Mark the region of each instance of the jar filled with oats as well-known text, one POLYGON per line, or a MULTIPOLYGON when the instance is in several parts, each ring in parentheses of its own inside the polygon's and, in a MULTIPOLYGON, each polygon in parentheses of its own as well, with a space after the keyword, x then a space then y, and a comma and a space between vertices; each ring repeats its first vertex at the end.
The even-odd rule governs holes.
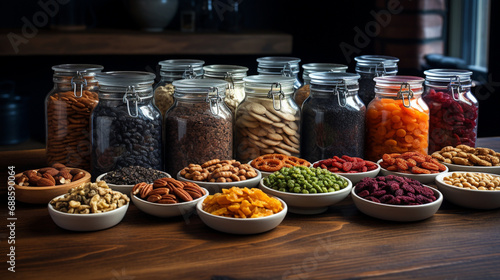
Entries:
POLYGON ((173 93, 174 95, 174 87, 172 84, 173 81, 183 79, 199 79, 203 78, 203 66, 205 62, 201 60, 189 59, 172 59, 159 62, 161 80, 154 87, 154 104, 159 108, 162 115, 164 117, 167 110, 171 107, 174 102, 173 93))
POLYGON ((278 153, 293 156, 299 156, 300 152, 300 144, 299 140, 300 136, 299 128, 300 120, 300 109, 293 100, 294 84, 294 78, 274 75, 254 75, 244 78, 246 96, 244 100, 236 110, 235 131, 235 155, 236 159, 242 162, 247 162, 263 154, 278 153))
POLYGON ((396 75, 398 72, 398 65, 399 59, 395 57, 390 56, 376 55, 363 55, 354 58, 356 62, 355 71, 360 75, 359 86, 359 95, 366 107, 374 97, 375 93, 374 89, 375 87, 375 83, 374 78, 376 77, 396 75))
POLYGON ((296 91, 294 95, 294 99, 298 106, 301 107, 304 101, 310 94, 310 80, 311 80, 309 76, 311 73, 324 72, 341 73, 345 73, 348 67, 348 66, 342 64, 326 63, 309 63, 302 66, 303 70, 303 74, 302 76, 304 84, 296 91))
POLYGON ((224 101, 227 86, 228 82, 217 79, 184 79, 172 82, 175 88, 174 103, 167 113, 165 119, 165 156, 165 169, 170 174, 176 174, 189 164, 206 162, 212 159, 218 159, 223 160, 232 159, 233 151, 233 115, 224 101))
POLYGON ((61 163, 69 167, 80 168, 86 170, 90 170, 90 150, 91 146, 90 123, 90 116, 93 109, 98 104, 98 85, 94 75, 102 71, 103 66, 99 65, 85 64, 64 64, 52 66, 54 86, 45 99, 46 131, 46 146, 47 164, 50 166, 55 163, 61 163))
POLYGON ((298 77, 298 74, 300 70, 299 64, 301 60, 298 58, 292 57, 288 57, 271 56, 267 57, 262 57, 257 59, 258 64, 257 71, 260 75, 278 75, 286 77, 290 77, 294 78, 294 82, 293 87, 295 91, 302 86, 302 84, 298 77))
POLYGON ((203 67, 204 71, 204 77, 207 78, 221 79, 226 81, 229 83, 228 88, 226 91, 226 96, 224 101, 231 111, 234 114, 238 105, 242 102, 245 96, 244 85, 243 78, 247 76, 248 67, 233 65, 210 65, 203 67))

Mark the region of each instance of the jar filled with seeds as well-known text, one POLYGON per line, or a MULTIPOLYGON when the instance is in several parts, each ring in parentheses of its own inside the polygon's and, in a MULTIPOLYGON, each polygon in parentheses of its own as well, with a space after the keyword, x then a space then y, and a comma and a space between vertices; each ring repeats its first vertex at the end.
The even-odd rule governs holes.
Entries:
POLYGON ((471 147, 475 147, 477 136, 478 114, 478 102, 471 92, 471 78, 472 72, 467 70, 451 69, 433 69, 423 72, 426 75, 424 99, 429 107, 430 111, 429 146, 429 154, 440 150, 446 146, 457 146, 461 144, 467 145, 471 147))
POLYGON ((92 114, 92 176, 97 176, 106 172, 130 166, 140 166, 163 171, 162 150, 162 121, 161 114, 158 109, 153 103, 153 84, 155 75, 147 72, 118 71, 101 73, 96 76, 99 82, 99 104, 95 108, 92 114))
POLYGON ((310 79, 309 75, 312 73, 321 72, 345 73, 348 67, 348 66, 342 64, 326 63, 310 63, 302 65, 303 70, 303 74, 302 76, 304 84, 296 91, 294 95, 294 99, 298 106, 301 107, 304 101, 310 94, 310 79))
POLYGON ((295 91, 302 86, 302 84, 298 77, 298 74, 300 70, 299 64, 301 60, 299 58, 291 57, 277 57, 271 56, 269 57, 262 57, 257 59, 258 64, 257 71, 260 75, 278 75, 286 77, 290 77, 294 78, 294 83, 293 87, 295 91))
POLYGON ((274 75, 254 75, 244 78, 246 95, 245 99, 236 110, 235 133, 235 157, 242 162, 247 162, 263 154, 278 153, 293 156, 300 156, 300 132, 299 128, 300 122, 300 109, 293 100, 294 84, 294 78, 274 75))
POLYGON ((423 89, 423 78, 412 76, 386 76, 373 78, 376 82, 375 89, 376 96, 367 107, 366 120, 365 158, 372 161, 376 161, 382 158, 383 154, 390 153, 418 152, 427 155, 428 147, 429 119, 429 109, 422 97, 423 89))
POLYGON ((161 79, 154 87, 154 103, 159 108, 162 115, 164 117, 167 110, 171 107, 174 102, 173 93, 174 95, 174 88, 172 84, 173 81, 183 79, 199 79, 203 78, 203 66, 205 62, 201 60, 189 59, 172 59, 159 62, 161 79))
POLYGON ((364 158, 364 153, 365 120, 366 108, 358 96, 358 80, 360 76, 358 74, 346 73, 319 72, 310 74, 311 93, 302 106, 301 131, 301 157, 311 162, 343 155, 364 158))
POLYGON ((375 90, 374 92, 375 84, 373 78, 377 77, 395 75, 398 73, 398 65, 399 59, 395 57, 379 55, 364 55, 355 57, 356 64, 355 71, 360 75, 359 86, 359 95, 366 107, 375 96, 375 90))
POLYGON ((247 76, 248 67, 233 65, 210 65, 203 67, 204 71, 204 77, 206 78, 221 79, 226 81, 229 83, 228 88, 226 91, 226 96, 224 101, 231 111, 234 114, 237 107, 243 100, 245 96, 243 78, 247 76))
POLYGON ((90 120, 91 112, 98 103, 98 86, 95 77, 96 73, 100 73, 104 66, 87 64, 65 64, 52 66, 54 86, 45 99, 46 127, 46 146, 47 164, 50 166, 55 163, 61 163, 69 167, 80 168, 86 170, 90 170, 91 137, 90 132, 90 120))
POLYGON ((232 159, 233 151, 233 115, 224 101, 227 86, 228 82, 216 79, 185 79, 172 82, 175 88, 174 96, 175 100, 173 105, 168 111, 165 118, 165 161, 166 171, 170 174, 175 175, 183 168, 192 163, 202 163, 214 159, 232 159))

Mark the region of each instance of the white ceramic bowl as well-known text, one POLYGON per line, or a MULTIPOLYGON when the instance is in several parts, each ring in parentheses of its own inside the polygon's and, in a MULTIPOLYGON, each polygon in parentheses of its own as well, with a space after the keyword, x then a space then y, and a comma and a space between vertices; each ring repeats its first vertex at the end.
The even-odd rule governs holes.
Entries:
POLYGON ((474 172, 487 173, 500 175, 500 166, 470 166, 453 164, 441 162, 443 164, 448 168, 450 172, 453 171, 461 171, 474 172))
MULTIPOLYGON (((75 231, 96 231, 106 229, 114 226, 118 224, 124 217, 127 211, 128 207, 130 203, 111 211, 102 213, 80 214, 70 214, 55 210, 53 206, 48 202, 48 210, 51 217, 55 224, 64 229, 75 231)), ((63 197, 65 195, 62 195, 55 198, 63 197)))
MULTIPOLYGON (((376 162, 377 167, 376 169, 369 171, 366 172, 352 173, 332 172, 334 173, 345 177, 351 180, 352 184, 354 185, 358 182, 367 177, 373 178, 377 176, 379 173, 381 169, 380 165, 376 162)), ((313 165, 321 161, 316 161, 312 165, 312 167, 313 165)))
MULTIPOLYGON (((106 182, 109 187, 114 190, 117 191, 121 192, 125 194, 129 194, 134 186, 135 185, 119 185, 113 184, 106 182)), ((96 182, 98 182, 102 180, 102 178, 108 173, 103 173, 96 178, 96 182)), ((164 171, 165 177, 171 178, 171 175, 165 172, 164 171)))
POLYGON ((287 204, 282 199, 276 198, 282 203, 283 209, 279 212, 270 216, 255 218, 233 218, 213 215, 203 210, 203 200, 199 201, 196 206, 197 212, 202 221, 208 226, 219 231, 234 234, 256 234, 269 231, 277 227, 284 219, 288 210, 287 204))
POLYGON ((355 205, 360 211, 369 216, 385 220, 401 222, 410 222, 422 220, 429 218, 436 213, 442 204, 443 196, 438 190, 428 186, 424 186, 432 189, 437 199, 430 203, 418 205, 392 205, 370 201, 360 197, 355 192, 355 188, 352 187, 351 196, 355 205))
POLYGON ((130 193, 131 199, 136 207, 146 213, 154 216, 163 218, 179 216, 185 215, 189 214, 195 210, 196 205, 199 201, 203 201, 208 195, 208 189, 202 188, 206 194, 200 198, 191 201, 185 202, 181 202, 173 204, 166 204, 154 203, 141 199, 130 193))
POLYGON ((284 192, 272 189, 264 184, 264 179, 261 179, 259 186, 264 192, 280 198, 285 201, 289 208, 289 212, 299 214, 318 214, 327 211, 329 206, 336 204, 346 198, 350 193, 352 186, 352 182, 341 175, 338 175, 348 181, 348 186, 338 191, 327 193, 306 194, 298 193, 284 192))
MULTIPOLYGON (((262 177, 263 178, 267 177, 271 174, 275 172, 270 172, 262 171, 254 167, 254 169, 259 171, 260 173, 261 171, 262 177)), ((253 160, 252 160, 247 163, 250 165, 251 165, 251 164, 253 160)), ((312 164, 309 166, 312 167, 312 164)))
MULTIPOLYGON (((491 209, 500 208, 500 191, 482 190, 476 190, 466 189, 447 184, 443 182, 444 177, 452 176, 453 173, 468 173, 466 172, 459 171, 455 172, 450 172, 445 174, 441 174, 436 177, 436 184, 439 190, 443 193, 444 199, 454 204, 465 207, 469 208, 478 209, 491 209)), ((488 173, 497 177, 500 175, 488 173)))
MULTIPOLYGON (((414 174, 389 171, 381 167, 380 172, 382 176, 393 175, 400 176, 410 178, 418 181, 423 184, 433 184, 437 175, 442 174, 448 172, 448 168, 444 171, 439 173, 425 174, 414 174)), ((376 163, 380 165, 382 159, 376 163)))
POLYGON ((219 182, 204 182, 191 180, 187 179, 181 175, 179 170, 176 176, 177 180, 190 182, 195 183, 204 188, 207 189, 210 194, 214 194, 218 192, 221 192, 222 188, 228 189, 234 186, 242 188, 246 187, 251 188, 257 187, 259 183, 262 176, 261 172, 259 170, 255 169, 257 173, 257 176, 243 181, 229 182, 225 183, 219 182))

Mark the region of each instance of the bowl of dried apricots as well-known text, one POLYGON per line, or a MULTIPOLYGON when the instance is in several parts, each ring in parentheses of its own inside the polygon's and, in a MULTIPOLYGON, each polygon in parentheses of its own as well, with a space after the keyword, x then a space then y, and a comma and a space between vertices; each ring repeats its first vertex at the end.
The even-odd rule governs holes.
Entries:
POLYGON ((294 156, 290 156, 282 154, 278 154, 268 154, 262 155, 249 162, 250 165, 261 172, 263 177, 267 177, 274 172, 279 171, 282 167, 303 166, 310 167, 311 163, 309 161, 294 156))
POLYGON ((288 208, 285 202, 279 198, 268 195, 258 188, 247 188, 231 187, 213 195, 208 196, 196 205, 198 214, 202 221, 209 227, 222 232, 234 234, 256 234, 269 231, 277 227, 283 220, 287 214, 288 208))
POLYGON ((431 184, 435 182, 436 175, 448 172, 448 168, 444 165, 429 155, 425 155, 418 152, 406 152, 404 153, 400 153, 384 154, 382 159, 377 162, 381 167, 380 173, 385 176, 390 175, 402 176, 416 180, 424 184, 431 184))

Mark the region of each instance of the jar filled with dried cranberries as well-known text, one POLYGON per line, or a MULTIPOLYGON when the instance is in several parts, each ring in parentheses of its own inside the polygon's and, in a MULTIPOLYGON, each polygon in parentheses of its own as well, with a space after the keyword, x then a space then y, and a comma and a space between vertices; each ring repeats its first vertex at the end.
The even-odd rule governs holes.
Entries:
POLYGON ((390 56, 376 55, 362 55, 355 58, 356 63, 355 70, 361 77, 359 81, 359 95, 366 107, 375 96, 375 90, 374 92, 375 84, 374 77, 389 76, 398 74, 398 65, 399 59, 395 57, 390 56))
POLYGON ((49 166, 55 163, 61 163, 69 167, 80 168, 86 170, 90 170, 91 137, 90 130, 90 120, 91 112, 98 103, 98 86, 95 75, 103 70, 103 66, 87 64, 64 64, 51 67, 54 71, 53 78, 54 86, 45 99, 46 127, 46 147, 47 163, 49 166))
POLYGON ((471 92, 471 78, 472 72, 467 70, 451 69, 433 69, 423 72, 426 75, 424 99, 428 105, 430 110, 429 149, 429 153, 439 150, 446 146, 455 146, 463 144, 474 147, 477 137, 478 113, 478 102, 471 92))
POLYGON ((358 95, 358 83, 359 75, 351 73, 343 73, 322 72, 310 74, 311 93, 302 106, 301 128, 301 157, 311 162, 336 156, 346 155, 364 158, 365 118, 366 108, 358 95))
POLYGON ((185 79, 172 82, 175 88, 174 97, 175 101, 171 108, 167 111, 165 119, 165 166, 168 173, 175 175, 183 168, 192 163, 202 163, 214 159, 224 160, 233 158, 233 115, 224 101, 226 89, 228 85, 226 81, 215 79, 185 79))
POLYGON ((429 116, 429 109, 422 97, 424 79, 419 77, 411 76, 386 76, 373 78, 376 82, 375 89, 375 98, 368 104, 366 115, 366 121, 365 158, 372 161, 376 161, 382 158, 383 154, 388 153, 401 153, 414 151, 426 154, 428 150, 429 116))
POLYGON ((299 79, 298 75, 300 71, 299 62, 300 64, 301 59, 294 57, 288 57, 271 56, 267 57, 262 57, 257 59, 258 64, 257 71, 260 75, 278 75, 286 77, 290 77, 294 78, 294 90, 296 90, 302 86, 302 83, 299 79))

